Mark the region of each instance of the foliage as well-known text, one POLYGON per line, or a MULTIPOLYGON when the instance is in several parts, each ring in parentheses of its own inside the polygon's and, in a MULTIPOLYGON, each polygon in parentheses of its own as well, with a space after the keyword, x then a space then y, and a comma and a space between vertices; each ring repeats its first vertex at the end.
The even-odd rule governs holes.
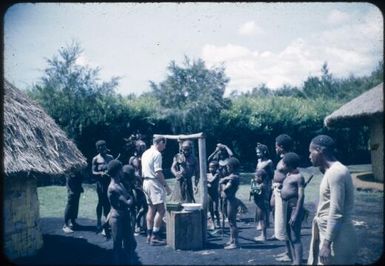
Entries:
MULTIPOLYGON (((90 162, 96 152, 94 144, 97 139, 105 139, 114 156, 121 154, 120 160, 127 162, 129 154, 124 149, 124 138, 138 132, 144 135, 146 143, 150 145, 152 134, 187 134, 203 131, 206 136, 207 153, 210 154, 218 142, 228 145, 241 160, 245 170, 252 170, 255 166, 255 146, 257 142, 262 142, 270 148, 271 157, 275 160, 274 142, 277 135, 284 133, 291 135, 295 142, 294 150, 302 156, 304 166, 308 163, 308 149, 307 145, 316 134, 327 133, 336 139, 343 159, 348 163, 367 163, 370 159, 367 144, 370 130, 360 127, 345 129, 328 129, 323 127, 323 118, 348 101, 383 81, 383 61, 377 67, 369 76, 338 79, 334 77, 325 62, 321 69, 322 76, 309 76, 301 87, 285 85, 274 91, 261 83, 249 92, 243 93, 233 92, 228 99, 223 96, 229 80, 223 67, 207 68, 203 60, 191 60, 186 56, 182 67, 171 61, 168 67, 168 76, 158 84, 150 81, 151 91, 138 96, 132 94, 124 97, 114 92, 119 83, 119 77, 114 77, 107 81, 100 81, 99 76, 100 69, 78 64, 83 50, 75 43, 59 50, 58 55, 46 60, 48 65, 39 84, 33 87, 27 94, 38 101, 75 142, 90 162)), ((170 143, 164 154, 166 169, 177 148, 177 144, 170 143)))
POLYGON ((341 79, 334 78, 329 69, 326 62, 324 64, 321 70, 322 74, 320 78, 312 76, 308 77, 304 83, 302 91, 304 96, 310 99, 318 98, 322 98, 326 100, 331 99, 335 100, 336 99, 343 103, 347 102, 361 94, 365 91, 372 88, 382 82, 383 82, 383 61, 378 63, 378 64, 376 69, 368 76, 360 77, 356 77, 353 75, 347 78, 341 79))
POLYGON ((173 60, 168 67, 169 74, 166 79, 158 84, 150 82, 153 94, 160 100, 160 103, 163 108, 162 113, 171 122, 173 133, 207 131, 210 125, 215 122, 215 118, 222 108, 226 108, 226 103, 223 97, 226 86, 229 80, 226 76, 222 67, 207 69, 203 60, 200 59, 192 61, 186 56, 183 66, 178 66, 173 60))
POLYGON ((80 65, 78 62, 82 54, 82 50, 79 44, 73 42, 71 45, 59 49, 58 54, 51 59, 47 59, 47 67, 44 71, 44 75, 38 85, 35 86, 27 93, 34 99, 42 105, 42 106, 66 132, 68 136, 75 141, 82 152, 89 158, 95 149, 94 146, 95 141, 100 138, 113 138, 114 133, 120 132, 124 132, 125 121, 129 120, 131 113, 129 107, 125 105, 123 97, 115 93, 115 89, 118 85, 119 77, 113 77, 109 81, 99 82, 99 68, 93 68, 87 65, 80 65))
POLYGON ((322 131, 323 127, 323 120, 325 116, 338 107, 339 103, 335 101, 328 101, 326 102, 321 99, 314 99, 310 100, 291 96, 259 97, 241 96, 233 100, 231 108, 223 112, 221 118, 221 127, 227 129, 226 133, 221 136, 228 141, 233 143, 233 149, 241 151, 240 156, 242 161, 250 161, 250 157, 255 161, 255 147, 257 142, 263 142, 271 148, 270 154, 274 157, 274 142, 277 135, 284 133, 291 135, 296 140, 302 142, 297 144, 297 150, 310 140, 314 135, 322 131))
POLYGON ((40 83, 31 89, 29 94, 43 106, 47 111, 68 134, 70 138, 75 138, 81 134, 83 129, 91 124, 104 123, 110 124, 110 118, 120 115, 121 111, 118 107, 121 97, 119 97, 113 92, 118 83, 118 78, 113 78, 107 82, 97 83, 99 70, 97 67, 95 69, 77 64, 82 51, 79 45, 75 43, 65 48, 59 49, 59 55, 47 60, 48 66, 45 70, 45 74, 41 79, 40 83))

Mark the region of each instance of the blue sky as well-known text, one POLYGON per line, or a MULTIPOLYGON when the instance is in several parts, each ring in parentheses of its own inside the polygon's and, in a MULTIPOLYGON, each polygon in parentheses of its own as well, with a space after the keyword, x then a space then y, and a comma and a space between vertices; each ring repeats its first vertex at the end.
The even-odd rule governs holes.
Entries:
POLYGON ((369 74, 383 57, 383 18, 380 10, 374 5, 367 3, 308 3, 112 3, 40 3, 36 4, 22 3, 11 6, 4 15, 4 76, 22 90, 37 83, 47 65, 46 60, 56 54, 60 47, 64 47, 74 41, 79 42, 84 51, 78 63, 101 67, 100 78, 106 81, 113 76, 121 76, 118 92, 124 95, 131 93, 139 94, 149 90, 149 80, 157 82, 164 80, 167 74, 167 67, 172 59, 181 64, 185 55, 193 59, 202 58, 209 68, 223 64, 230 81, 225 94, 234 90, 245 91, 263 83, 274 89, 285 84, 301 86, 308 75, 319 75, 322 64, 326 61, 332 74, 337 77, 346 77, 352 74, 360 76, 369 74))

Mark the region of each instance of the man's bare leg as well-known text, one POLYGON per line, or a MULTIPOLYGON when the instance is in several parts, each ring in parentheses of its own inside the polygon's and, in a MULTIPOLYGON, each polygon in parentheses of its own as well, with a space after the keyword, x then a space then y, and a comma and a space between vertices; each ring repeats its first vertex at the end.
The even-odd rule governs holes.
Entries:
POLYGON ((147 231, 147 243, 150 243, 150 239, 151 240, 154 223, 154 218, 156 213, 156 209, 154 205, 150 204, 148 206, 148 210, 146 215, 147 231))

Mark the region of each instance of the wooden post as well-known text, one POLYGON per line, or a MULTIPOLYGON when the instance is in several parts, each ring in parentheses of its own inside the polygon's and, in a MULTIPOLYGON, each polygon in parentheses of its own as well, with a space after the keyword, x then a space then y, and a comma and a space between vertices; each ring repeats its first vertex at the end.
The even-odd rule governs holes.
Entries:
POLYGON ((179 140, 192 139, 197 139, 204 138, 204 136, 202 132, 200 133, 186 135, 182 134, 178 135, 170 135, 154 134, 153 137, 163 137, 167 139, 179 140))
POLYGON ((198 139, 199 153, 200 177, 199 184, 199 188, 201 197, 200 201, 202 205, 203 209, 203 242, 206 242, 207 234, 207 226, 208 194, 207 185, 206 154, 206 145, 204 136, 202 136, 198 139))

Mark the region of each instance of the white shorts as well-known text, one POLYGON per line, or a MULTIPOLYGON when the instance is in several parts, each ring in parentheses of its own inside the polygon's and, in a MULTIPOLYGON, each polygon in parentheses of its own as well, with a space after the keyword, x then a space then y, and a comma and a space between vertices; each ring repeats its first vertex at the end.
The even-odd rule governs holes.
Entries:
POLYGON ((155 205, 160 204, 165 202, 166 198, 166 191, 164 187, 157 179, 152 179, 148 178, 143 180, 143 190, 146 196, 147 203, 151 205, 155 205))

